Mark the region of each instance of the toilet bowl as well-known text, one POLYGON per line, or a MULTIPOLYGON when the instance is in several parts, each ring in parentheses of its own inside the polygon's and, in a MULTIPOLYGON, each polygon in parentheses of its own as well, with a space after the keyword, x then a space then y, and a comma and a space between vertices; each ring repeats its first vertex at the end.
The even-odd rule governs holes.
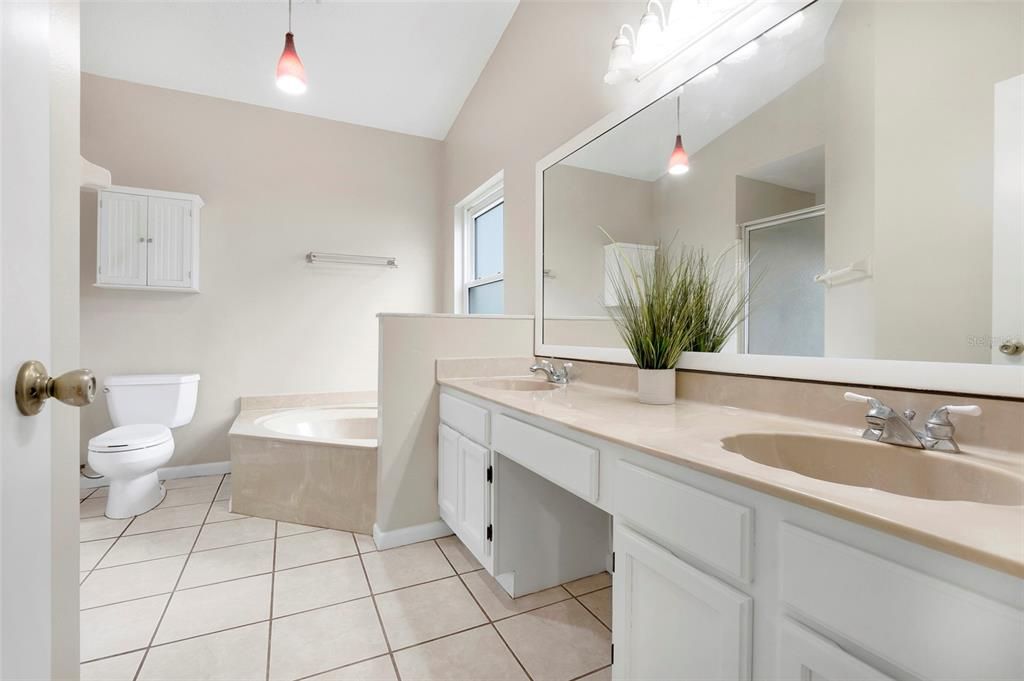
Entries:
POLYGON ((109 414, 115 427, 91 439, 88 446, 88 464, 110 482, 105 516, 112 518, 126 518, 148 512, 163 500, 165 491, 158 477, 158 469, 169 462, 175 447, 171 429, 190 423, 196 409, 199 374, 150 374, 111 376, 104 381, 104 393, 109 414))
POLYGON ((169 427, 157 424, 140 424, 117 427, 91 439, 88 446, 88 462, 92 469, 106 477, 110 482, 106 513, 109 518, 127 518, 149 511, 162 501, 165 493, 163 486, 158 479, 157 470, 169 461, 174 451, 174 441, 169 427))

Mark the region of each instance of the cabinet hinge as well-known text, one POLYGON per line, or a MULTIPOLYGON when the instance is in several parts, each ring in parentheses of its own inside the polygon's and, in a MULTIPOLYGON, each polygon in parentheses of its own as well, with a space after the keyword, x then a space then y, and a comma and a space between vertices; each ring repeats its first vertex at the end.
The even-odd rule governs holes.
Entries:
POLYGON ((616 556, 614 550, 611 555, 611 570, 613 574, 615 572, 616 562, 616 556))
POLYGON ((490 524, 487 526, 486 533, 486 539, 489 541, 493 541, 493 526, 494 525, 490 524))
POLYGON ((486 481, 489 483, 493 483, 493 466, 488 465, 486 473, 486 481))
POLYGON ((611 663, 614 664, 614 644, 611 644, 611 663))

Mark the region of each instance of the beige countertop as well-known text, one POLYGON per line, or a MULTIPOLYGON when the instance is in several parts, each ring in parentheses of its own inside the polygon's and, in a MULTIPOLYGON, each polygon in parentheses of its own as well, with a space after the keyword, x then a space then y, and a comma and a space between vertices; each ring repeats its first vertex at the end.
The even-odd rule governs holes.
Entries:
MULTIPOLYGON (((790 501, 1019 577, 1024 577, 1024 506, 1003 506, 964 501, 943 501, 903 496, 879 490, 824 481, 759 463, 724 449, 721 442, 724 437, 753 432, 793 433, 859 439, 860 429, 693 401, 677 401, 674 406, 640 405, 634 392, 580 383, 540 392, 502 390, 484 385, 477 378, 439 379, 438 383, 495 403, 610 441, 790 501)), ((925 454, 937 457, 964 456, 962 460, 1024 476, 1024 458, 1018 454, 972 448, 963 455, 929 452, 925 454)), ((905 452, 921 452, 889 445, 878 445, 892 448, 893 457, 905 452)))

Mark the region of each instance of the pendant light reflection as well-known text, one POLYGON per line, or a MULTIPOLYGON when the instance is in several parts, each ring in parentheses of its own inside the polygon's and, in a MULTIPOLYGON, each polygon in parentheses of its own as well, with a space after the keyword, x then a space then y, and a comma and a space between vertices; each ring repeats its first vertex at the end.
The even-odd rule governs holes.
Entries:
POLYGON ((304 93, 307 88, 306 74, 302 62, 297 53, 294 42, 294 36, 291 30, 291 0, 288 2, 288 31, 285 37, 285 46, 277 64, 276 75, 276 84, 279 89, 290 95, 299 95, 304 93))
POLYGON ((677 107, 677 134, 675 138, 675 144, 669 160, 668 174, 676 176, 685 174, 690 170, 689 166, 688 155, 683 145, 680 127, 680 100, 678 95, 676 99, 677 107))

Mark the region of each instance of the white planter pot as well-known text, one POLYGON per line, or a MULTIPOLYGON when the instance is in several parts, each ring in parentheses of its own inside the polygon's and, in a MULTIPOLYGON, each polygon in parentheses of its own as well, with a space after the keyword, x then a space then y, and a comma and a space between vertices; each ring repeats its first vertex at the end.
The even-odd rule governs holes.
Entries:
POLYGON ((638 398, 641 403, 657 405, 668 405, 675 403, 676 389, 676 373, 674 369, 654 370, 638 369, 638 398))

